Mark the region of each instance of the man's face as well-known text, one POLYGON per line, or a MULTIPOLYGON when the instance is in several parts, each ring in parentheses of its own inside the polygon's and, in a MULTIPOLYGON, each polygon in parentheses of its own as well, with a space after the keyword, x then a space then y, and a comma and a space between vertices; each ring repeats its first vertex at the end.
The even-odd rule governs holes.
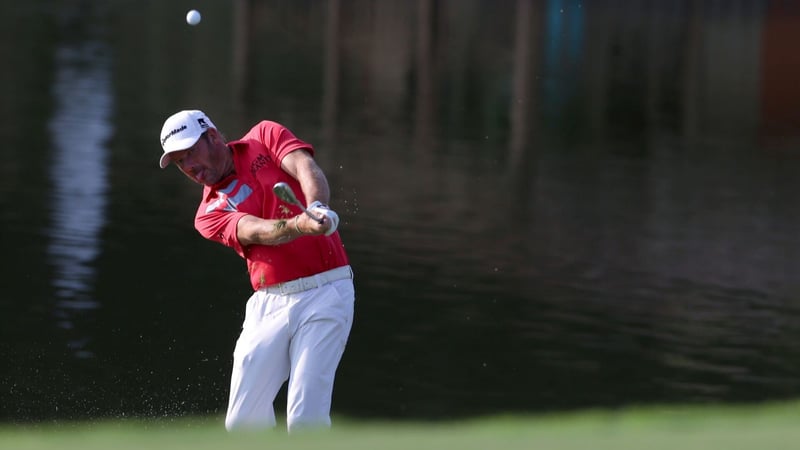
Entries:
POLYGON ((188 149, 172 153, 171 161, 188 177, 197 183, 207 185, 213 185, 217 183, 227 174, 223 172, 226 166, 226 162, 224 158, 228 156, 227 151, 227 146, 218 139, 218 135, 211 128, 200 137, 196 143, 188 149))

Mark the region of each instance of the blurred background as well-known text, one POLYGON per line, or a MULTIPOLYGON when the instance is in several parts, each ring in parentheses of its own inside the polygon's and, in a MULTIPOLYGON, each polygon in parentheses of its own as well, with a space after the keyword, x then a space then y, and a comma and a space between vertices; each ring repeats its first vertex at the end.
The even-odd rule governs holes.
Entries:
POLYGON ((800 183, 800 52, 800 5, 794 1, 769 0, 540 0, 216 0, 0 0, 0 141, 0 235, 4 257, 0 288, 0 421, 17 422, 132 416, 152 417, 225 413, 232 352, 250 290, 244 263, 233 251, 200 238, 192 224, 201 189, 172 168, 160 171, 158 134, 164 119, 178 109, 202 108, 229 139, 237 139, 261 118, 280 121, 313 146, 332 186, 332 205, 342 217, 340 230, 356 274, 356 321, 336 380, 333 414, 356 417, 444 419, 508 412, 539 412, 645 404, 758 402, 800 397, 800 213, 796 206, 800 183), (204 15, 199 26, 187 26, 184 14, 193 7, 204 15))

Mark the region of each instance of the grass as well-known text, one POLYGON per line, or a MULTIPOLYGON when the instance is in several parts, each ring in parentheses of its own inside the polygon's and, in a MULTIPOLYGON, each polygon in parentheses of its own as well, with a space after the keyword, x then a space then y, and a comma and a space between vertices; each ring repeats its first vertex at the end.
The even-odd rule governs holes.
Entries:
POLYGON ((617 411, 591 411, 564 414, 496 417, 444 423, 374 422, 339 419, 329 431, 288 436, 282 429, 265 432, 225 433, 221 418, 103 421, 20 426, 16 425, 0 425, 0 449, 53 449, 68 450, 143 449, 148 450, 261 449, 404 450, 441 449, 471 450, 564 449, 620 450, 635 449, 705 450, 710 449, 800 449, 800 401, 755 406, 630 408, 617 411))

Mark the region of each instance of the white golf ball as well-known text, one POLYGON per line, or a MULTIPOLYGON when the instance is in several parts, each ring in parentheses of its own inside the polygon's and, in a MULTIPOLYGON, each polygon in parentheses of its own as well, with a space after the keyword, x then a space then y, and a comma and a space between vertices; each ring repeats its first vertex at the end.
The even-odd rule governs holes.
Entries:
POLYGON ((190 25, 197 25, 201 20, 201 14, 196 10, 189 10, 186 16, 186 22, 190 25))

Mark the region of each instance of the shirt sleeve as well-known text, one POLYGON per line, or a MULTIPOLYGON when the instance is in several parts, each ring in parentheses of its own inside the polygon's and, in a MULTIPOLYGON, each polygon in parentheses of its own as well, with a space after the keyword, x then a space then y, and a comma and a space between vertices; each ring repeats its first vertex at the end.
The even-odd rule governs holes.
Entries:
POLYGON ((309 152, 313 157, 314 153, 313 147, 308 143, 298 138, 286 127, 276 122, 264 120, 255 125, 242 139, 253 139, 258 141, 265 145, 273 155, 275 161, 280 162, 285 156, 294 151, 299 149, 303 149, 309 152))
POLYGON ((204 203, 198 209, 195 219, 195 227, 201 235, 207 239, 220 243, 233 249, 241 256, 245 257, 243 248, 237 237, 237 229, 238 221, 248 213, 236 211, 229 211, 222 208, 215 208, 211 205, 204 203))

